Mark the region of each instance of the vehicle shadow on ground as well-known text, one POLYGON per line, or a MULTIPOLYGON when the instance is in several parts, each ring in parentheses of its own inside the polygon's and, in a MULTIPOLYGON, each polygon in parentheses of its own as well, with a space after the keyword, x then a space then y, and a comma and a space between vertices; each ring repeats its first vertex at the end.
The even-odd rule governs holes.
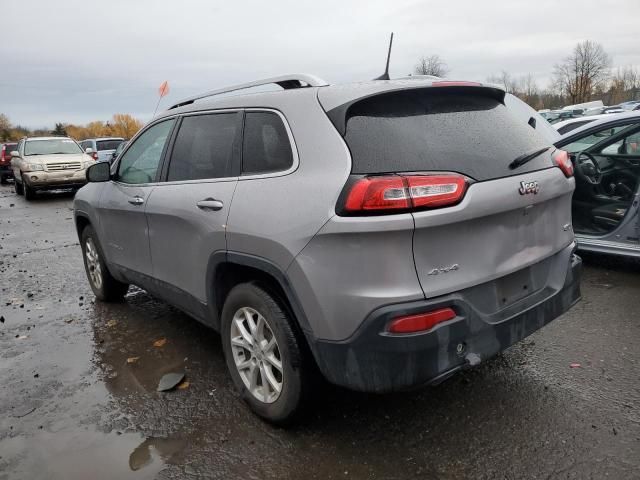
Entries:
POLYGON ((636 258, 601 254, 586 252, 579 252, 579 255, 582 259, 585 265, 596 268, 605 270, 613 270, 632 273, 640 273, 640 258, 636 258))
MULTIPOLYGON (((320 381, 304 415, 296 425, 285 428, 273 427, 256 418, 238 397, 229 378, 218 334, 142 291, 129 295, 124 303, 114 305, 96 304, 94 332, 97 365, 103 370, 107 388, 136 429, 150 438, 189 437, 187 450, 198 449, 200 444, 223 442, 226 450, 234 450, 252 437, 257 458, 261 449, 283 449, 283 458, 294 455, 297 460, 289 465, 289 472, 304 474, 303 465, 314 464, 316 478, 329 478, 341 464, 356 478, 377 474, 381 478, 404 478, 398 462, 417 475, 433 473, 438 463, 431 455, 452 459, 460 452, 470 455, 493 455, 499 451, 501 457, 516 454, 517 445, 526 445, 533 437, 544 438, 571 422, 568 403, 559 390, 528 365, 528 343, 489 360, 477 368, 463 372, 440 385, 415 391, 381 395, 352 392, 320 381), (186 389, 162 394, 155 392, 158 381, 164 373, 184 371, 190 384, 186 389), (291 452, 286 445, 295 445, 295 453, 291 452), (367 464, 360 461, 365 451, 367 464)), ((544 446, 559 455, 569 447, 560 443, 561 435, 544 446)), ((128 428, 116 423, 113 428, 128 428)))

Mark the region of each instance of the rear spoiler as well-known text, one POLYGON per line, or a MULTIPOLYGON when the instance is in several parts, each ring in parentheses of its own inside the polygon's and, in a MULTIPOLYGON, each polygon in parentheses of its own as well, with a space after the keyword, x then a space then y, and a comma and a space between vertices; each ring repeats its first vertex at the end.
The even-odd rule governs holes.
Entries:
POLYGON ((421 90, 428 94, 449 93, 453 91, 467 94, 488 96, 495 99, 504 104, 504 99, 506 94, 505 90, 498 86, 492 85, 486 85, 479 83, 441 80, 433 82, 430 86, 421 85, 414 87, 407 87, 368 94, 351 100, 336 107, 326 112, 329 118, 342 137, 346 134, 346 122, 349 116, 349 110, 355 105, 365 100, 373 97, 388 96, 410 91, 417 91, 421 90))

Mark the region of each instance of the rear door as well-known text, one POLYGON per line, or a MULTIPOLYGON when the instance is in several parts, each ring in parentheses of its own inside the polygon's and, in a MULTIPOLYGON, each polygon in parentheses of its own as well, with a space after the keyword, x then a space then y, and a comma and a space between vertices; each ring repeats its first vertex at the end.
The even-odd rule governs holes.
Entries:
POLYGON ((446 172, 466 176, 467 192, 457 205, 414 211, 413 255, 419 280, 427 298, 444 294, 504 276, 547 258, 573 242, 570 205, 574 182, 553 165, 552 137, 536 128, 534 117, 521 109, 508 108, 495 90, 479 88, 429 88, 374 96, 352 105, 348 113, 345 138, 352 155, 352 174, 371 175, 412 172, 423 175, 446 172), (539 153, 517 167, 512 161, 534 152, 539 153))
POLYGON ((119 266, 127 276, 136 275, 131 281, 140 282, 139 274, 148 276, 152 274, 151 258, 149 248, 148 228, 145 213, 146 204, 159 179, 159 168, 176 119, 169 119, 154 124, 141 133, 131 144, 118 163, 114 180, 106 184, 99 203, 100 224, 102 245, 110 262, 119 266))
POLYGON ((166 180, 156 187, 147 205, 146 212, 149 224, 149 236, 154 278, 160 281, 171 301, 188 310, 197 314, 198 303, 203 304, 207 302, 206 275, 209 258, 214 252, 226 250, 226 223, 239 172, 242 111, 226 111, 186 116, 181 120, 163 176, 166 180))

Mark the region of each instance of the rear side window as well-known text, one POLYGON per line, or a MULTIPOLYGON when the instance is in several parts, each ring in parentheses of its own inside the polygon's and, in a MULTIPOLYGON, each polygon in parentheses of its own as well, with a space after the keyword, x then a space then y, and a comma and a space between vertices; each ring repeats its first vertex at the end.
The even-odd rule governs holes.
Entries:
POLYGON ((563 134, 564 134, 584 125, 591 122, 593 120, 586 120, 582 121, 579 121, 568 124, 558 128, 558 133, 563 134))
POLYGON ((247 175, 283 171, 289 169, 293 163, 292 149, 286 129, 279 115, 273 112, 246 112, 245 117, 243 144, 242 174, 247 175))
POLYGON ((238 128, 240 121, 240 113, 220 113, 185 117, 182 122, 174 146, 170 161, 167 181, 174 181, 220 178, 232 176, 234 149, 235 142, 238 134, 238 128))
POLYGON ((97 148, 98 151, 109 150, 114 150, 124 141, 120 140, 102 140, 96 142, 97 148))
POLYGON ((501 100, 487 94, 457 89, 430 89, 396 92, 374 96, 359 102, 350 107, 347 114, 345 139, 352 154, 352 174, 364 174, 397 172, 448 171, 464 174, 479 181, 519 174, 551 166, 550 150, 515 170, 509 169, 508 165, 519 156, 551 145, 549 138, 527 124, 527 118, 510 111, 501 100))

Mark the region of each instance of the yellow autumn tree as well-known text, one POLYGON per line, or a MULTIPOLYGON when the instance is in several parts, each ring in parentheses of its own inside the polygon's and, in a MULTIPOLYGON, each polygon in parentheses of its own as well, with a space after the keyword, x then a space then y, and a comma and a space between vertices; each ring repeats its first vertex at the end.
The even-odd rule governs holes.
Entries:
POLYGON ((112 120, 109 124, 110 136, 121 137, 129 139, 135 135, 142 127, 142 122, 130 115, 118 113, 113 115, 112 120))

